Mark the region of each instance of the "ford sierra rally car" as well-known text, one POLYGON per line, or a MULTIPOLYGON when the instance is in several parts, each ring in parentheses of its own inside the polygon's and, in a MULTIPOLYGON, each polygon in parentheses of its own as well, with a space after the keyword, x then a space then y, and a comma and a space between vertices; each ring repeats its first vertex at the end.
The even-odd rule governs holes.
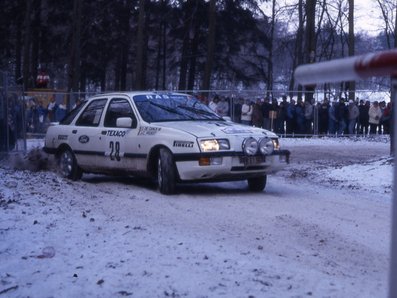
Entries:
POLYGON ((157 180, 159 191, 164 194, 174 194, 178 183, 220 181, 247 180, 250 191, 261 191, 265 188, 268 174, 274 173, 287 165, 289 161, 289 151, 280 149, 278 137, 273 133, 263 129, 237 124, 222 118, 200 101, 188 94, 159 92, 128 92, 120 93, 101 94, 84 101, 61 121, 50 126, 46 133, 44 151, 56 156, 61 174, 65 177, 75 180, 80 179, 83 173, 97 173, 151 177, 157 180))

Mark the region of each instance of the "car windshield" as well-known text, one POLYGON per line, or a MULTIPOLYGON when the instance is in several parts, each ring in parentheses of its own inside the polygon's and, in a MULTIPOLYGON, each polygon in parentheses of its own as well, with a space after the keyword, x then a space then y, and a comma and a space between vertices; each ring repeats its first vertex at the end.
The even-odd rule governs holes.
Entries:
POLYGON ((140 95, 134 96, 134 101, 143 120, 147 122, 183 121, 190 120, 196 121, 197 120, 214 120, 218 121, 223 119, 204 104, 192 96, 180 94, 152 94, 148 95, 140 95))

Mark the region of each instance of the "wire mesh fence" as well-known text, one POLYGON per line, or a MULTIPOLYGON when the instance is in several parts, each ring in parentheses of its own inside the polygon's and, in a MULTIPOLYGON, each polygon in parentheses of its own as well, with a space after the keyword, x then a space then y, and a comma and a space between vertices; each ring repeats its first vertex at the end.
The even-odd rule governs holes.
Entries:
MULTIPOLYGON (((323 136, 337 137, 344 136, 368 136, 370 132, 368 113, 369 106, 375 101, 381 102, 383 114, 373 134, 389 134, 390 92, 364 90, 355 92, 355 99, 352 104, 346 101, 347 94, 321 91, 314 91, 311 102, 306 100, 303 93, 301 97, 295 92, 282 91, 250 90, 190 90, 174 91, 193 94, 220 115, 234 122, 260 127, 270 130, 282 137, 300 137, 323 136), (353 119, 348 118, 352 106, 356 106, 359 110, 358 116, 353 119), (249 116, 245 115, 247 108, 249 116)), ((42 89, 23 90, 21 86, 9 86, 6 73, 0 71, 0 152, 8 152, 12 150, 21 151, 26 151, 26 140, 30 138, 43 138, 47 128, 51 122, 58 122, 80 101, 100 92, 67 92, 62 90, 42 89)))

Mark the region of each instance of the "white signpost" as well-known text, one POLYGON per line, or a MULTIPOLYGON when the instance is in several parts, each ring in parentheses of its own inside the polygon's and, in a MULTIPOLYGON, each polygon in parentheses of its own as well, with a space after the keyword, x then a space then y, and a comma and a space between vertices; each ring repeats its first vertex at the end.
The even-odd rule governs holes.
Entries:
MULTIPOLYGON (((305 86, 312 86, 319 83, 325 83, 362 80, 372 77, 381 76, 387 76, 391 77, 391 83, 393 110, 393 126, 391 140, 397 146, 397 129, 394 127, 397 122, 397 112, 396 108, 397 104, 397 49, 393 50, 379 52, 363 55, 310 64, 302 65, 296 68, 294 76, 296 83, 305 86)), ((397 168, 394 164, 393 192, 392 213, 392 226, 391 237, 389 285, 389 298, 393 298, 397 297, 397 192, 397 168)), ((397 157, 395 146, 393 146, 393 156, 397 157)))

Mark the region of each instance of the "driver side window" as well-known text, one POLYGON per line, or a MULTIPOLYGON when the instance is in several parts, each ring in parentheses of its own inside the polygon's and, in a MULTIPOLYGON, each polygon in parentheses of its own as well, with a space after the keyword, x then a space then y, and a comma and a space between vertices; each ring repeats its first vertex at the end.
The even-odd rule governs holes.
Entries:
POLYGON ((97 127, 99 124, 102 114, 104 108, 107 101, 107 99, 98 99, 100 100, 95 100, 90 103, 80 116, 78 120, 76 122, 76 126, 88 126, 97 127))
POLYGON ((105 117, 104 124, 105 127, 117 127, 116 122, 117 118, 126 117, 128 117, 132 119, 133 127, 134 128, 137 122, 135 116, 129 103, 126 99, 122 98, 113 98, 110 103, 107 110, 105 117))

